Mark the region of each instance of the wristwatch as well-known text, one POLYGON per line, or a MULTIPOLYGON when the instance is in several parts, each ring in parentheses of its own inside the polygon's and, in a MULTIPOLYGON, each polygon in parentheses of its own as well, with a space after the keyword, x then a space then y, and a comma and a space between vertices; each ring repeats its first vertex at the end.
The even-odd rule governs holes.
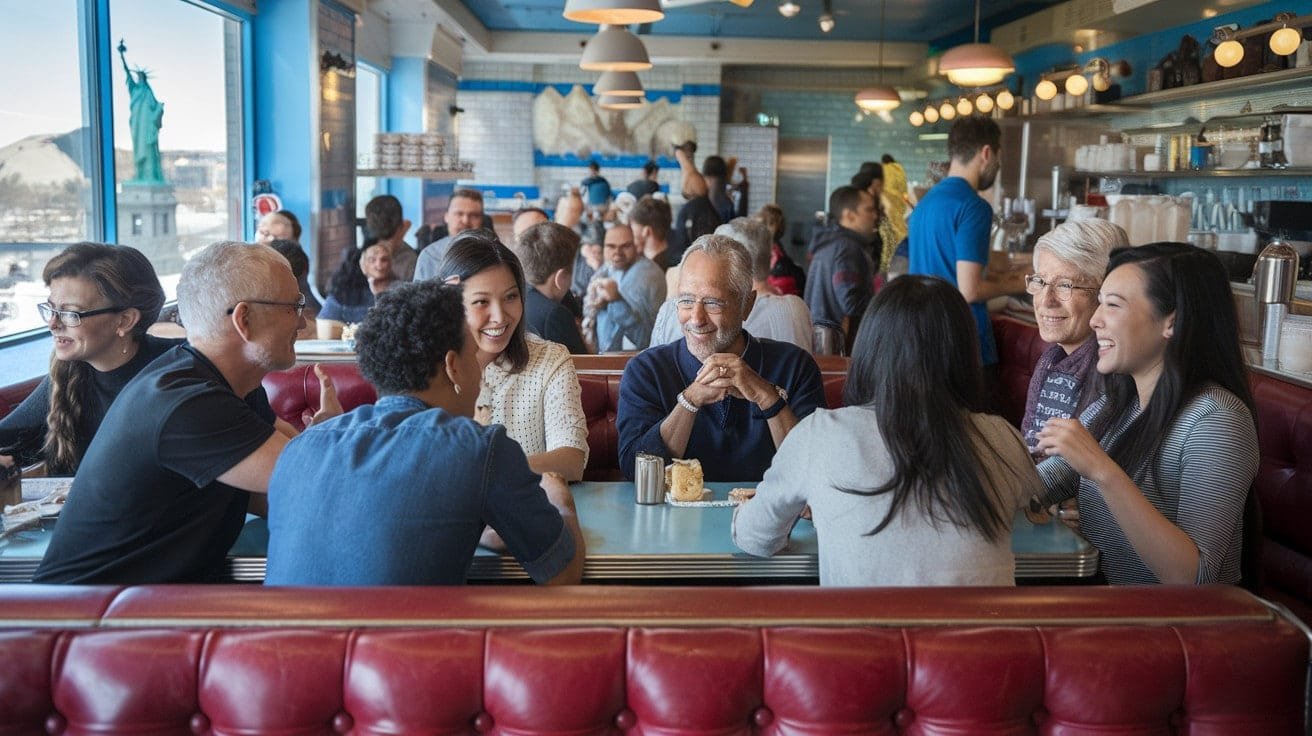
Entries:
POLYGON ((773 386, 778 396, 778 400, 767 408, 762 410, 754 404, 752 412, 754 417, 762 419, 768 420, 776 416, 787 406, 788 392, 781 386, 775 385, 773 386))

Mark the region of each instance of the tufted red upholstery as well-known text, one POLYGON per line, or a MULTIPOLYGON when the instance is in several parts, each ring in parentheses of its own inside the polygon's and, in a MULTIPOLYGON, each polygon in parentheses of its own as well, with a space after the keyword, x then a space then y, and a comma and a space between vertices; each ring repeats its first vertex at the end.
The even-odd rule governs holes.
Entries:
POLYGON ((1303 633, 1244 592, 1231 587, 934 589, 700 588, 431 588, 301 589, 164 586, 121 589, 16 585, 0 591, 0 733, 501 733, 506 734, 1161 733, 1274 735, 1303 733, 1309 644, 1303 633))
POLYGON ((999 402, 1004 417, 1014 425, 1019 426, 1023 418, 1029 383, 1038 360, 1049 345, 1040 339, 1037 328, 1033 325, 1004 315, 993 314, 992 322, 999 355, 999 365, 1003 395, 999 402))
POLYGON ((0 387, 0 419, 14 411, 39 384, 42 378, 38 377, 16 384, 0 387))
MULTIPOLYGON (((619 397, 620 378, 629 355, 573 356, 582 392, 581 399, 588 427, 589 458, 585 480, 613 480, 622 478, 618 463, 618 437, 615 423, 619 397)), ((275 413, 299 429, 305 426, 304 418, 318 410, 318 381, 309 365, 298 365, 291 369, 267 374, 263 382, 275 413)), ((349 410, 363 403, 376 401, 376 391, 362 378, 355 363, 326 363, 344 409, 349 410)), ((848 360, 837 356, 823 356, 818 359, 828 407, 841 407, 848 360)))

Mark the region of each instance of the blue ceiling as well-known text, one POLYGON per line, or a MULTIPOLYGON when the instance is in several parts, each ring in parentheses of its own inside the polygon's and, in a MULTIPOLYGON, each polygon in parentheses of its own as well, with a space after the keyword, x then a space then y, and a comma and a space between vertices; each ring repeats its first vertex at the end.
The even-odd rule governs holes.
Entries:
MULTIPOLYGON (((637 31, 656 35, 815 40, 830 39, 872 41, 881 39, 879 23, 880 4, 874 0, 831 0, 836 26, 830 34, 821 33, 818 24, 823 0, 795 0, 803 9, 792 19, 782 17, 777 9, 780 0, 758 0, 749 8, 742 8, 725 0, 713 0, 704 3, 667 9, 665 19, 637 31)), ((887 32, 882 36, 889 41, 926 42, 933 48, 946 48, 972 39, 975 3, 970 0, 896 0, 888 3, 885 13, 887 32)), ((567 21, 562 17, 563 0, 461 0, 489 30, 508 31, 587 32, 594 26, 567 21)), ((988 29, 1031 14, 1062 0, 981 0, 982 35, 987 39, 988 29)))

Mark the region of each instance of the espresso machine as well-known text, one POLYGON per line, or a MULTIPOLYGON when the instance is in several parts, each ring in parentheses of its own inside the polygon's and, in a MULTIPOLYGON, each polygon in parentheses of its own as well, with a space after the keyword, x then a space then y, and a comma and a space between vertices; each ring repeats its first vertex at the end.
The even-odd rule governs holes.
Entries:
POLYGON ((1253 226, 1259 238, 1259 246, 1265 246, 1278 239, 1295 250, 1299 257, 1298 280, 1312 279, 1312 202, 1289 200, 1268 200, 1253 202, 1253 226))

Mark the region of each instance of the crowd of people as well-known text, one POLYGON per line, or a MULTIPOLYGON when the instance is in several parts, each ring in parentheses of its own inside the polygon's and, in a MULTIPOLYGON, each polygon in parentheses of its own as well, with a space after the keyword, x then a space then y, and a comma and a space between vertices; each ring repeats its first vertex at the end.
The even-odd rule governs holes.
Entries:
POLYGON ((508 244, 487 227, 480 193, 456 189, 441 228, 428 228, 418 248, 404 242, 411 226, 394 196, 377 197, 366 206, 366 240, 344 257, 317 318, 317 335, 332 338, 351 323, 360 372, 378 391, 379 401, 343 413, 327 373, 318 369, 322 407, 301 432, 273 414, 261 381, 296 362, 295 341, 307 333, 308 269, 295 216, 281 211, 260 220, 257 244, 218 242, 187 261, 176 293, 185 340, 150 335, 165 297, 149 261, 133 248, 86 243, 71 246, 46 267, 49 300, 39 306, 54 339, 50 374, 18 409, 0 421, 0 461, 74 476, 73 487, 35 580, 65 584, 215 581, 248 511, 269 515, 268 584, 460 584, 477 545, 509 551, 538 583, 579 583, 587 547, 568 484, 581 479, 588 460, 587 424, 571 353, 627 351, 616 421, 620 470, 631 479, 638 453, 700 461, 705 480, 755 485, 756 495, 735 510, 732 538, 746 552, 767 557, 783 548, 799 515, 813 519, 819 540, 822 585, 1012 584, 1010 533, 1017 512, 1054 513, 1098 547, 1107 583, 1239 583, 1243 508, 1258 465, 1256 432, 1226 272, 1214 254, 1174 242, 1130 248, 1120 227, 1098 220, 1066 222, 1037 240, 1030 269, 996 268, 990 260, 991 207, 978 195, 996 179, 1002 155, 999 129, 987 118, 966 117, 951 127, 946 176, 908 212, 905 173, 892 157, 867 165, 829 196, 829 221, 813 236, 804 270, 780 246, 787 226, 776 204, 747 215, 747 173, 715 155, 694 168, 695 144, 677 147, 683 203, 676 214, 658 191, 655 164, 618 196, 595 167, 582 185, 586 204, 518 211, 508 244), (1045 351, 1036 367, 1019 429, 1000 418, 988 299, 1028 291, 1045 351), (851 356, 841 407, 828 408, 816 359, 820 334, 851 356), (907 274, 889 270, 899 247, 908 251, 907 274))

